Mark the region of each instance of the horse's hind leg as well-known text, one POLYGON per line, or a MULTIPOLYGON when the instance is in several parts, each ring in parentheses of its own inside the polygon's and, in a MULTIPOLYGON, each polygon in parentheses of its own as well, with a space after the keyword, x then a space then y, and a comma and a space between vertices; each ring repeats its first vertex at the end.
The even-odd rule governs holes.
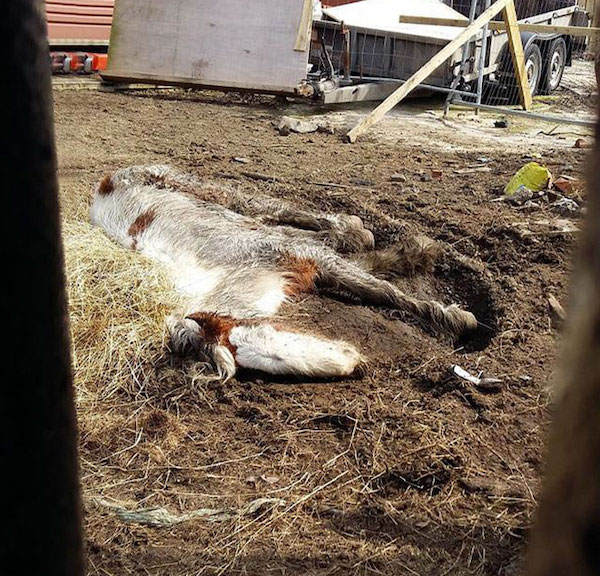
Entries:
POLYGON ((252 195, 236 190, 231 194, 229 208, 242 214, 258 218, 265 223, 286 226, 314 232, 335 250, 342 252, 357 252, 374 247, 374 238, 372 232, 364 227, 362 220, 356 216, 341 214, 327 214, 300 209, 285 201, 261 195, 252 195))
POLYGON ((381 278, 389 279, 431 272, 435 263, 442 251, 439 245, 433 239, 423 236, 408 236, 389 248, 359 253, 351 259, 365 271, 381 278))
POLYGON ((438 302, 421 300, 409 296, 389 282, 375 277, 364 270, 354 263, 347 261, 333 253, 317 255, 316 261, 319 269, 319 274, 317 278, 317 287, 335 292, 348 294, 357 298, 363 303, 396 309, 410 314, 430 327, 437 331, 442 331, 457 337, 468 331, 476 329, 478 325, 475 315, 461 309, 455 305, 446 306, 438 302))

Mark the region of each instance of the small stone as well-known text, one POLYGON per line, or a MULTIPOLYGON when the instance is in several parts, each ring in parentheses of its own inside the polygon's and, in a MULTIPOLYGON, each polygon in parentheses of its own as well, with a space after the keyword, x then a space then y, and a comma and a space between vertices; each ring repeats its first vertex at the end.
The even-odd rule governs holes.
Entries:
POLYGON ((494 127, 499 128, 508 128, 509 124, 508 120, 506 119, 499 119, 494 122, 494 127))
POLYGON ((573 200, 569 198, 563 197, 549 206, 555 212, 563 216, 568 217, 575 217, 581 215, 581 207, 573 200))
POLYGON ((394 174, 390 177, 391 182, 396 182, 403 183, 407 181, 407 177, 403 174, 398 173, 394 174))
POLYGON ((512 195, 507 197, 507 201, 512 204, 518 206, 522 206, 527 202, 533 199, 534 195, 533 191, 523 185, 521 185, 512 195))

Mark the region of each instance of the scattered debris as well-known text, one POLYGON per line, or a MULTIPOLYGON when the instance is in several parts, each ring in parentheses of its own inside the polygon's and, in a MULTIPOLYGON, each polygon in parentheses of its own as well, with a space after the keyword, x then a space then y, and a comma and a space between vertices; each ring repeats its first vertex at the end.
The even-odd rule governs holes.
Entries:
POLYGON ((567 197, 563 197, 558 200, 550 205, 550 208, 555 212, 563 216, 568 217, 576 217, 581 215, 582 209, 577 202, 567 197))
POLYGON ((521 206, 528 202, 534 198, 534 192, 530 189, 524 185, 520 185, 516 191, 511 195, 503 197, 510 203, 517 206, 521 206))
POLYGON ((454 375, 472 384, 481 390, 490 391, 497 391, 501 389, 503 381, 497 378, 487 378, 477 377, 472 375, 458 365, 453 365, 451 369, 454 375))
POLYGON ((564 322, 566 318, 566 313, 564 309, 554 295, 549 294, 547 298, 551 323, 554 328, 560 328, 564 322))
POLYGON ((552 182, 552 177, 549 171, 546 167, 542 166, 536 162, 529 162, 517 172, 506 186, 504 191, 505 195, 510 196, 514 194, 522 185, 535 192, 541 191, 549 186, 552 182))
POLYGON ((543 158, 542 157, 541 153, 535 152, 531 152, 523 155, 522 158, 525 160, 540 160, 543 158))
POLYGON ((554 189, 559 191, 563 194, 568 196, 574 199, 581 204, 583 200, 583 196, 585 195, 585 183, 580 179, 573 177, 562 175, 553 183, 554 189))
POLYGON ((321 119, 303 120, 284 115, 280 120, 278 127, 279 132, 282 136, 293 132, 303 134, 317 132, 317 131, 331 134, 335 133, 328 119, 321 119))
POLYGON ((526 222, 517 222, 509 228, 521 238, 534 238, 537 236, 559 236, 580 233, 580 228, 574 224, 569 220, 556 218, 550 220, 546 219, 542 219, 526 222))

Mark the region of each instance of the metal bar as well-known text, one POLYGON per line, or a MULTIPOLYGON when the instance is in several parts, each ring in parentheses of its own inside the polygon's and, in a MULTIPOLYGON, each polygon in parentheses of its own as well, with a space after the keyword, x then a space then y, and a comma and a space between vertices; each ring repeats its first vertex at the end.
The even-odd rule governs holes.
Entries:
POLYGON ((350 32, 348 28, 347 28, 342 21, 341 26, 341 32, 343 36, 343 57, 342 59, 344 71, 344 78, 346 81, 350 81, 350 32))
MULTIPOLYGON (((333 104, 354 102, 377 101, 381 101, 388 97, 394 91, 404 83, 401 81, 380 81, 378 82, 370 82, 339 87, 332 90, 321 93, 320 100, 323 104, 333 104)), ((436 91, 447 93, 450 89, 433 86, 429 87, 423 85, 420 89, 436 91)), ((467 93, 463 94, 474 98, 476 94, 467 93)))
MULTIPOLYGON (((481 104, 482 99, 484 76, 487 53, 488 34, 489 30, 489 24, 486 24, 482 31, 482 35, 480 52, 477 88, 477 104, 481 104)), ((485 9, 488 9, 491 3, 491 0, 485 0, 485 9)))
MULTIPOLYGON (((471 43, 469 41, 463 48, 461 62, 459 72, 452 81, 451 88, 454 91, 458 85, 466 63, 471 43)), ((471 24, 475 18, 476 11, 478 3, 478 0, 472 0, 470 8, 469 21, 471 24)), ((446 100, 444 110, 444 117, 446 117, 448 113, 450 105, 454 97, 454 92, 450 92, 446 100)))
POLYGON ((584 120, 572 119, 565 117, 539 114, 531 112, 520 110, 500 108, 495 106, 480 104, 469 102, 454 103, 458 107, 464 106, 464 107, 480 109, 486 111, 497 112, 495 113, 517 116, 554 123, 576 125, 590 127, 596 127, 596 122, 592 120, 588 121, 584 120))
MULTIPOLYGON (((600 28, 596 27, 560 26, 556 26, 548 24, 523 24, 519 23, 520 30, 524 32, 532 32, 540 34, 561 34, 573 36, 596 36, 600 35, 600 28)), ((434 25, 445 26, 466 27, 468 24, 468 20, 433 18, 435 17, 401 16, 399 22, 406 24, 434 25)), ((494 21, 489 23, 489 29, 496 31, 506 31, 506 23, 498 21, 494 21)))
MULTIPOLYGON (((445 93, 454 92, 454 94, 459 95, 465 97, 474 98, 476 97, 475 93, 468 92, 456 90, 453 91, 451 88, 426 84, 420 84, 416 87, 419 88, 429 90, 434 92, 445 93)), ((387 82, 394 83, 400 85, 404 84, 407 81, 387 78, 371 77, 363 77, 362 79, 357 76, 352 76, 351 79, 361 79, 364 83, 364 81, 368 81, 387 82)))

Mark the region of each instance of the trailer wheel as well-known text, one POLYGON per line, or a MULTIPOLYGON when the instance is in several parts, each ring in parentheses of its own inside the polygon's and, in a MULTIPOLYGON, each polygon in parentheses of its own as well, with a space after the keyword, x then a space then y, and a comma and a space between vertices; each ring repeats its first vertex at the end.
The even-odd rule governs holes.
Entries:
POLYGON ((567 59, 567 46, 564 38, 558 38, 552 41, 546 55, 546 60, 544 64, 544 69, 540 86, 540 92, 544 94, 549 94, 558 88, 562 79, 567 59))
POLYGON ((532 97, 536 94, 540 85, 542 79, 543 65, 543 61, 540 48, 535 44, 530 44, 526 49, 524 54, 525 64, 525 69, 532 97))

